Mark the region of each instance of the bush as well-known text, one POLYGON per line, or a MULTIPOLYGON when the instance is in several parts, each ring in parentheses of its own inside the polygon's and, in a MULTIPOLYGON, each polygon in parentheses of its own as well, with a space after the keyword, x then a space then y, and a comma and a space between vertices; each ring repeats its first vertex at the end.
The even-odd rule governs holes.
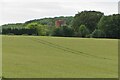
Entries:
POLYGON ((72 28, 71 27, 63 26, 62 27, 56 28, 53 30, 53 34, 51 35, 56 36, 69 37, 73 36, 74 34, 74 32, 72 28))
POLYGON ((95 38, 101 38, 105 37, 105 33, 102 31, 98 29, 95 29, 92 33, 92 37, 95 38))
POLYGON ((81 37, 87 37, 85 36, 89 34, 89 30, 87 29, 85 25, 81 25, 79 28, 78 35, 81 37))

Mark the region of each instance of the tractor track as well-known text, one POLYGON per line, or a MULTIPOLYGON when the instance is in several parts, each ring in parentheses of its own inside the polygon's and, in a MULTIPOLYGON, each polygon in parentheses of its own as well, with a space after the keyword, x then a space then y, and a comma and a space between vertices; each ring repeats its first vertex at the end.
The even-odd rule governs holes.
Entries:
MULTIPOLYGON (((62 46, 55 43, 50 42, 39 38, 40 39, 36 38, 32 38, 34 37, 30 38, 29 40, 37 42, 35 41, 39 42, 38 43, 46 45, 51 47, 56 48, 60 50, 68 52, 73 54, 85 56, 90 57, 97 58, 101 59, 112 60, 112 59, 98 56, 89 54, 90 53, 87 53, 76 50, 62 46)), ((28 39, 27 37, 26 39, 28 39)), ((25 38, 25 37, 24 36, 24 38, 25 38)))

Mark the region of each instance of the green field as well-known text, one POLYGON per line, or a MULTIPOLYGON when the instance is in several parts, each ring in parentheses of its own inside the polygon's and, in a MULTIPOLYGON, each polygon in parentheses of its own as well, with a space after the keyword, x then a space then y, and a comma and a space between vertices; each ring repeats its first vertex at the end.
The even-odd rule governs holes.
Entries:
POLYGON ((12 77, 19 78, 60 78, 58 77, 65 78, 117 78, 118 76, 118 40, 108 39, 90 39, 72 38, 52 37, 23 36, 3 36, 3 76, 7 78, 14 78, 12 77))

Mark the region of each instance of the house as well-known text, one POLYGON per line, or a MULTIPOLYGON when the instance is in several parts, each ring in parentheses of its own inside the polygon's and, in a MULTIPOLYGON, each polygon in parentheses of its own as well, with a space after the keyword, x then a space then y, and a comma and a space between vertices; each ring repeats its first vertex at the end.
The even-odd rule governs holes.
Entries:
POLYGON ((56 20, 55 22, 55 26, 58 27, 65 26, 66 24, 67 23, 63 20, 56 20))

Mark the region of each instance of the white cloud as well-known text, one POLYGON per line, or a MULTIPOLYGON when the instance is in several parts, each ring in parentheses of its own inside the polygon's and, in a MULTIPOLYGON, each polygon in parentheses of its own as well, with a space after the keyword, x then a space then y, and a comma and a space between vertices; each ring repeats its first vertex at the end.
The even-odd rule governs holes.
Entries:
POLYGON ((120 0, 3 0, 3 2, 118 2, 120 0))
POLYGON ((2 12, 1 10, 2 15, 2 22, 0 24, 9 23, 20 22, 24 22, 31 19, 36 19, 46 17, 63 16, 74 16, 78 11, 89 10, 95 10, 104 12, 106 14, 113 14, 118 12, 118 9, 117 0, 91 0, 87 1, 83 0, 74 0, 76 1, 70 0, 3 0, 1 3, 2 12))

